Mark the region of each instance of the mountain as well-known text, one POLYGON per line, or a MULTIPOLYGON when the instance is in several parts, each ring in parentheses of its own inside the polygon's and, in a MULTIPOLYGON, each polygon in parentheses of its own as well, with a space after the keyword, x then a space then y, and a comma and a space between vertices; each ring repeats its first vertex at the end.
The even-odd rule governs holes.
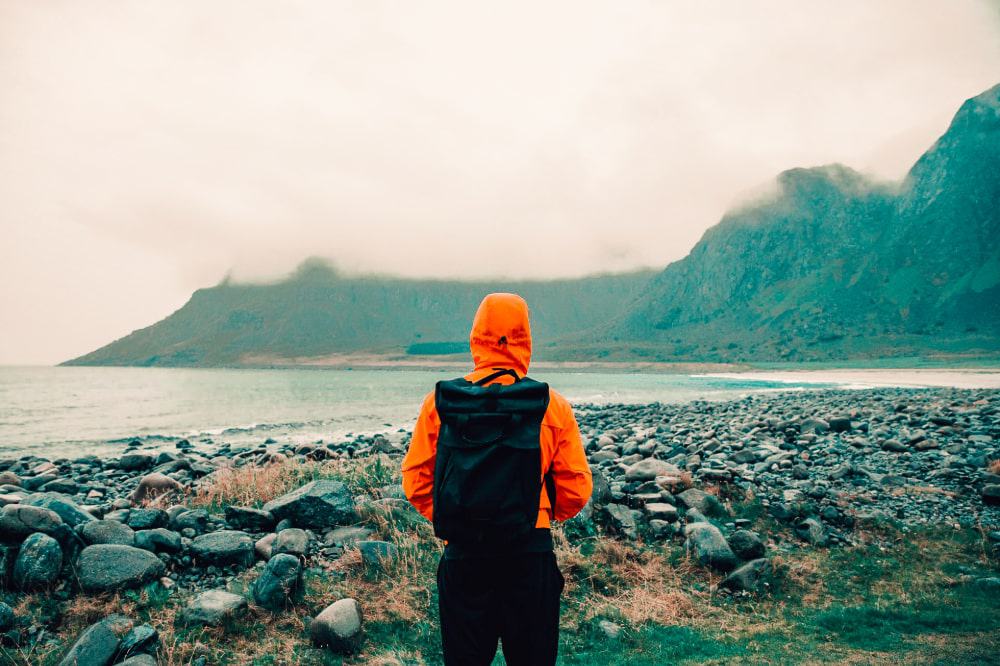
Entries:
POLYGON ((544 282, 467 282, 343 276, 321 262, 307 261, 290 279, 270 285, 223 284, 196 292, 184 307, 160 322, 67 363, 129 365, 230 365, 277 362, 354 352, 432 354, 465 352, 468 323, 481 296, 492 290, 518 291, 531 304, 537 356, 549 359, 699 361, 822 361, 893 357, 1000 357, 1000 85, 963 103, 944 135, 918 160, 901 183, 877 182, 843 165, 792 169, 779 175, 772 193, 727 213, 685 257, 661 271, 544 282))
POLYGON ((619 315, 655 273, 651 271, 547 281, 457 281, 345 276, 318 259, 307 260, 289 279, 269 284, 235 284, 228 282, 196 291, 184 306, 160 322, 126 336, 88 354, 66 362, 71 365, 213 366, 274 364, 344 353, 434 354, 467 353, 470 321, 483 295, 493 291, 514 291, 526 297, 532 309, 533 334, 539 344, 589 328, 619 315))
POLYGON ((672 264, 653 279, 632 310, 580 343, 591 349, 617 348, 622 356, 678 360, 818 360, 934 354, 995 354, 1000 348, 1000 84, 964 103, 943 136, 918 160, 901 183, 877 183, 842 165, 785 171, 778 178, 775 194, 730 212, 697 243, 688 256, 672 264))

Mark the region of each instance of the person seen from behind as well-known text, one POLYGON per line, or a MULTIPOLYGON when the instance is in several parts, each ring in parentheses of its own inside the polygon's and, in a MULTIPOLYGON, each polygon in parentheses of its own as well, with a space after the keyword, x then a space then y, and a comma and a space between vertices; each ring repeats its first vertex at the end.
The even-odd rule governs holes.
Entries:
POLYGON ((583 508, 591 496, 592 480, 574 414, 567 400, 549 387, 526 376, 532 351, 528 306, 519 295, 495 292, 484 297, 474 318, 470 339, 474 370, 463 378, 439 382, 423 403, 402 468, 404 490, 409 501, 434 525, 435 534, 446 542, 437 575, 443 656, 446 666, 484 666, 492 663, 499 641, 508 666, 552 666, 557 658, 560 602, 564 581, 555 559, 550 528, 553 520, 569 520, 583 508))

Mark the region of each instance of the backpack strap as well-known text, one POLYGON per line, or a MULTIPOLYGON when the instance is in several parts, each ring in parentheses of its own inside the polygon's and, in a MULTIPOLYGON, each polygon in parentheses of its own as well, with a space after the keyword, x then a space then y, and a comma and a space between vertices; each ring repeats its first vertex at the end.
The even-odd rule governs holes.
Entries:
POLYGON ((510 369, 495 369, 495 371, 473 383, 477 386, 482 386, 504 375, 511 375, 514 379, 515 383, 521 380, 521 379, 516 372, 510 369))
POLYGON ((550 508, 552 512, 552 519, 555 519, 556 493, 555 483, 550 469, 550 471, 545 474, 544 479, 544 484, 550 503, 550 508))

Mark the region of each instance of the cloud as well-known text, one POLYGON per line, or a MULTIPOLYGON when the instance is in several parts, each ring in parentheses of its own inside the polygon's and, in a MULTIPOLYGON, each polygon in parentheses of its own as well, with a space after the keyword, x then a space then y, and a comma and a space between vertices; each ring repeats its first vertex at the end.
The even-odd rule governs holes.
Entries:
POLYGON ((995 83, 1000 61, 1000 17, 993 2, 933 2, 924 0, 789 2, 538 3, 106 2, 3 3, 0 14, 0 223, 9 242, 0 251, 0 306, 6 331, 0 362, 54 361, 92 348, 165 315, 197 287, 213 283, 232 269, 236 277, 257 278, 284 274, 309 254, 328 257, 349 270, 436 276, 560 276, 665 264, 682 256, 725 209, 783 169, 838 161, 896 179, 944 128, 962 100, 995 83))

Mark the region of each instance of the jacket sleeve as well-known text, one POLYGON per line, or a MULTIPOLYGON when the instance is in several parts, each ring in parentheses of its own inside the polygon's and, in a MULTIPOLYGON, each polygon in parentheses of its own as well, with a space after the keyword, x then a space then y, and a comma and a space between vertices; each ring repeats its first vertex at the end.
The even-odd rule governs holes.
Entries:
POLYGON ((436 456, 437 440, 440 427, 440 421, 434 403, 434 394, 430 393, 425 399, 415 426, 408 451, 402 462, 403 488, 407 498, 420 513, 431 522, 433 518, 433 485, 436 456))
POLYGON ((562 419, 563 425, 559 430, 553 457, 549 472, 553 479, 555 487, 555 502, 554 519, 562 521, 567 520, 575 516, 588 503, 592 490, 592 475, 582 443, 578 425, 569 404, 564 402, 562 419))

